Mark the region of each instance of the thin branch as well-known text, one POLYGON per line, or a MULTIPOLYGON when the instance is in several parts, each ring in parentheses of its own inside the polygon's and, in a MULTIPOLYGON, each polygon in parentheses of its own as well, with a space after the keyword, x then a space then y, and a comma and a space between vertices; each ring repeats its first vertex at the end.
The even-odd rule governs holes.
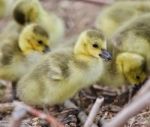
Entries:
POLYGON ((106 0, 108 1, 104 0, 68 0, 70 1, 77 2, 77 1, 91 4, 98 5, 96 6, 103 5, 108 5, 113 3, 115 1, 111 0, 106 0))
POLYGON ((143 109, 150 105, 150 94, 149 92, 144 94, 142 95, 144 96, 140 96, 142 97, 136 99, 132 102, 125 106, 125 108, 121 111, 113 118, 112 119, 109 123, 104 124, 104 126, 102 127, 123 127, 123 126, 128 120, 130 118, 137 114, 143 109))
POLYGON ((9 127, 19 127, 21 124, 22 119, 26 114, 26 112, 32 113, 31 114, 36 116, 42 119, 43 119, 47 120, 49 124, 51 124, 55 127, 64 127, 64 125, 63 125, 57 121, 56 122, 55 118, 49 115, 46 115, 46 114, 31 107, 21 102, 17 102, 17 101, 13 103, 8 103, 0 104, 0 112, 5 112, 9 110, 13 111, 11 110, 15 109, 14 110, 12 114, 12 117, 9 124, 9 127))
POLYGON ((20 106, 16 106, 12 114, 12 117, 11 118, 9 127, 20 127, 23 117, 25 116, 27 112, 26 113, 26 109, 25 109, 20 106))
POLYGON ((56 120, 55 118, 42 112, 35 109, 23 103, 19 102, 14 102, 14 105, 20 107, 21 107, 33 115, 40 117, 42 119, 44 119, 48 121, 51 126, 51 124, 55 127, 64 127, 64 125, 63 125, 57 121, 56 120))
POLYGON ((133 99, 137 99, 143 95, 144 94, 149 92, 150 90, 150 78, 140 90, 137 94, 133 99))
POLYGON ((84 125, 84 127, 91 127, 96 116, 98 112, 100 107, 102 104, 104 100, 104 98, 100 99, 101 98, 97 98, 93 106, 87 119, 84 125))

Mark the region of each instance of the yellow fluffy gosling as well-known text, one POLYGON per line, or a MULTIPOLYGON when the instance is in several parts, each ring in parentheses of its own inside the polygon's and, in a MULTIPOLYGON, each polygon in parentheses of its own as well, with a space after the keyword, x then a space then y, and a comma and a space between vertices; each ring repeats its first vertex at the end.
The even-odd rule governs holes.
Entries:
POLYGON ((138 85, 143 83, 147 78, 146 62, 144 58, 141 56, 135 53, 125 52, 121 52, 123 53, 119 53, 113 56, 113 61, 105 65, 105 69, 103 74, 98 82, 101 85, 109 86, 113 87, 113 88, 122 86, 123 85, 138 85))
POLYGON ((30 24, 25 27, 21 33, 18 40, 18 36, 16 36, 10 37, 2 40, 1 39, 2 43, 0 47, 0 79, 9 80, 14 81, 18 79, 29 70, 31 66, 34 66, 39 59, 40 53, 44 52, 49 49, 48 43, 49 41, 48 33, 40 26, 36 24, 30 24))
POLYGON ((83 32, 82 32, 76 44, 75 45, 74 49, 65 48, 63 49, 57 50, 46 55, 39 64, 35 66, 32 70, 21 79, 17 85, 17 94, 19 98, 23 101, 28 104, 41 106, 44 105, 51 105, 61 103, 65 101, 67 99, 71 97, 78 91, 82 88, 87 87, 98 80, 103 71, 103 63, 104 65, 103 59, 108 60, 112 59, 110 54, 107 50, 106 41, 103 35, 100 31, 94 30, 87 30, 83 32))
POLYGON ((113 55, 113 59, 112 63, 108 64, 106 67, 110 69, 105 69, 106 71, 102 77, 99 83, 101 84, 108 85, 117 86, 122 85, 127 83, 130 84, 139 84, 143 82, 147 79, 150 71, 150 53, 149 55, 150 47, 150 22, 149 24, 150 18, 150 14, 146 14, 144 15, 129 21, 119 28, 112 36, 111 41, 112 43, 109 44, 112 49, 113 55))
POLYGON ((16 21, 17 22, 21 25, 24 25, 28 23, 36 23, 40 24, 43 28, 45 28, 50 35, 51 39, 51 47, 52 47, 57 44, 55 43, 57 42, 63 37, 64 33, 64 24, 62 20, 57 16, 54 13, 48 12, 42 7, 41 3, 37 0, 19 0, 21 1, 17 2, 16 6, 15 6, 13 14, 16 21))
POLYGON ((121 2, 116 2, 102 11, 98 17, 96 23, 96 27, 100 29, 105 33, 107 37, 111 37, 112 34, 123 24, 127 21, 131 19, 135 18, 143 14, 148 13, 150 12, 150 2, 148 1, 119 1, 121 2))

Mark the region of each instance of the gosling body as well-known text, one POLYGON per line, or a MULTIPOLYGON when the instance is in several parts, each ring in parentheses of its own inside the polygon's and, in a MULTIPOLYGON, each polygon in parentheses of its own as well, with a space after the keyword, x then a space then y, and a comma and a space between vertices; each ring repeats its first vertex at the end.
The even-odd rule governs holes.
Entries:
POLYGON ((38 0, 19 0, 21 1, 17 2, 13 12, 14 18, 18 24, 23 25, 30 23, 35 23, 39 24, 50 34, 51 38, 50 44, 52 48, 55 44, 56 46, 58 41, 59 42, 62 38, 64 34, 65 27, 63 22, 61 18, 55 15, 54 13, 48 12, 45 10, 44 9, 38 0))
POLYGON ((90 85, 96 80, 100 77, 103 67, 103 63, 102 61, 92 60, 91 58, 91 61, 87 60, 84 61, 76 59, 71 51, 66 50, 61 52, 61 51, 49 54, 45 60, 39 65, 34 69, 19 82, 18 87, 18 96, 25 102, 29 104, 40 105, 44 104, 49 105, 57 104, 63 102, 67 99, 73 96, 78 90, 82 88, 87 87, 87 84, 90 85), (59 63, 55 63, 52 61, 55 61, 59 63))

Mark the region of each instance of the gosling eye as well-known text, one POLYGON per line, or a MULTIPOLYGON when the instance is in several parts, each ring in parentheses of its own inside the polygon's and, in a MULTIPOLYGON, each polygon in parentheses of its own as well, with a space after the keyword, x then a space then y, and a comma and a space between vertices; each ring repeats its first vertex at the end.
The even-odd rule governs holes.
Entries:
POLYGON ((42 40, 38 40, 38 44, 42 45, 43 43, 43 41, 42 40))
POLYGON ((96 43, 92 45, 94 48, 99 48, 98 43, 97 45, 96 43))
POLYGON ((139 80, 140 78, 140 76, 136 76, 136 79, 139 80))

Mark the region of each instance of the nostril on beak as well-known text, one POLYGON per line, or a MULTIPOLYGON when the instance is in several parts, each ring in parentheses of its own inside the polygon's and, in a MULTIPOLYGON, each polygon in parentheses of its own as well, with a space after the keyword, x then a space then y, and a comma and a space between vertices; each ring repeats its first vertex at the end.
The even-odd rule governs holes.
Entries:
POLYGON ((106 49, 102 49, 102 53, 98 55, 100 56, 100 57, 107 61, 113 60, 112 59, 112 54, 108 51, 106 49))

